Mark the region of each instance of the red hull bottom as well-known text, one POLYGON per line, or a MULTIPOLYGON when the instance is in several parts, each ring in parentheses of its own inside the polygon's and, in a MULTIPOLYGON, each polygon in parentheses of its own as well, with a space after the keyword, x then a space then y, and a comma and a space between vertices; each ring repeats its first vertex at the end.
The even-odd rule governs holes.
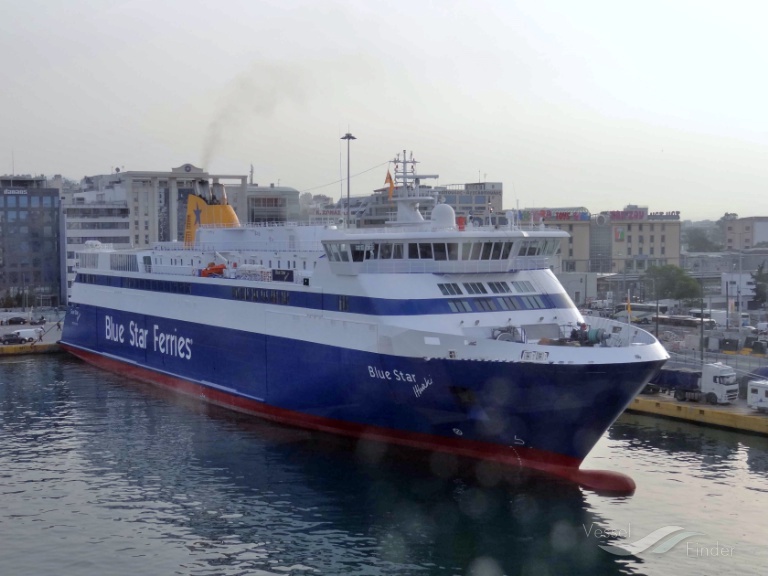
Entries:
POLYGON ((60 343, 65 350, 88 363, 113 373, 123 375, 135 380, 159 386, 203 402, 259 417, 271 421, 297 427, 372 441, 398 445, 419 450, 445 453, 475 460, 489 461, 514 468, 523 468, 544 473, 565 479, 595 492, 618 495, 632 495, 636 488, 635 482, 625 474, 609 471, 579 469, 580 462, 574 458, 523 447, 503 447, 487 443, 468 440, 456 440, 419 433, 406 432, 325 418, 278 408, 261 402, 200 385, 187 380, 121 361, 60 343))

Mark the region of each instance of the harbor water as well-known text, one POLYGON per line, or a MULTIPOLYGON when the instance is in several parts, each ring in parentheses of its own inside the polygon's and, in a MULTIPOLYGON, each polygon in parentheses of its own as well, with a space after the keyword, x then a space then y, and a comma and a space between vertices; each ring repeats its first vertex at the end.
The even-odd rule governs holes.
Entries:
POLYGON ((621 471, 636 479, 637 491, 631 498, 599 495, 558 480, 478 465, 462 469, 448 458, 422 453, 405 453, 374 444, 358 443, 244 418, 99 371, 65 355, 0 358, 0 573, 10 575, 368 575, 465 575, 764 574, 768 568, 768 439, 626 413, 602 438, 583 467, 621 471))

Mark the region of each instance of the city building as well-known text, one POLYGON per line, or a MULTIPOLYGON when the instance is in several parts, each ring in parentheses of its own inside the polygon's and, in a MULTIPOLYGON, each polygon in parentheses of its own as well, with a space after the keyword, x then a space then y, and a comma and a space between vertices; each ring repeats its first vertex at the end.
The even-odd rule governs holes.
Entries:
POLYGON ((240 186, 236 187, 231 191, 228 185, 228 200, 241 222, 245 224, 276 222, 298 221, 301 217, 301 210, 299 200, 299 191, 293 188, 271 184, 267 186, 260 186, 256 184, 249 184, 244 189, 240 186))
POLYGON ((649 212, 648 208, 630 205, 621 210, 607 211, 592 215, 585 207, 547 208, 527 208, 519 212, 522 222, 538 223, 568 231, 571 236, 567 245, 561 245, 561 272, 593 272, 603 274, 621 274, 633 279, 643 275, 649 266, 680 265, 681 225, 679 212, 665 213, 649 212))
POLYGON ((764 243, 768 246, 768 217, 759 217, 750 217, 730 219, 725 222, 725 249, 731 251, 738 251, 747 250, 764 243))
MULTIPOLYGON (((564 273, 577 272, 582 273, 592 271, 590 238, 592 233, 591 216, 587 209, 583 207, 569 207, 565 208, 526 208, 518 212, 518 219, 523 226, 527 223, 534 225, 542 223, 546 226, 560 229, 568 232, 570 236, 567 241, 561 242, 560 250, 558 254, 559 260, 554 268, 557 273, 564 273)), ((606 256, 611 247, 607 246, 601 256, 606 256)))
MULTIPOLYGON (((439 202, 443 202, 454 208, 457 216, 463 217, 468 221, 474 218, 482 218, 490 212, 501 214, 503 203, 503 186, 498 181, 437 186, 430 186, 420 183, 420 189, 423 194, 431 195, 439 202)), ((395 203, 389 198, 389 187, 376 189, 372 194, 364 196, 354 196, 349 199, 349 210, 352 226, 360 228, 382 227, 389 221, 393 220, 397 209, 395 203)), ((347 205, 347 197, 342 197, 338 204, 342 219, 346 219, 347 205)), ((425 219, 430 218, 432 205, 425 203, 418 207, 425 219)), ((424 175, 420 178, 437 177, 424 175)))
POLYGON ((541 223, 570 232, 570 238, 562 243, 558 257, 553 263, 553 269, 568 290, 571 297, 577 305, 587 305, 591 299, 621 300, 629 287, 638 288, 647 269, 653 266, 680 265, 681 233, 680 212, 650 212, 648 208, 629 205, 620 210, 608 211, 592 214, 584 207, 544 208, 527 208, 519 212, 521 222, 541 223), (583 277, 585 273, 596 274, 597 280, 595 290, 590 290, 591 279, 583 277), (575 286, 571 291, 567 286, 575 286))
POLYGON ((60 232, 59 201, 59 190, 48 186, 45 176, 15 175, 0 176, 0 267, 0 303, 5 307, 57 306, 61 296, 59 236, 60 232))
POLYGON ((77 252, 85 248, 87 241, 96 241, 112 246, 116 249, 123 249, 132 247, 132 233, 130 229, 131 216, 127 201, 100 201, 95 199, 90 192, 62 196, 62 210, 65 222, 64 239, 65 251, 66 281, 67 301, 76 272, 75 265, 77 252))
POLYGON ((183 240, 186 198, 190 194, 210 194, 214 197, 222 191, 223 180, 239 180, 240 187, 226 186, 227 191, 240 190, 244 192, 247 185, 247 175, 238 175, 210 174, 191 164, 184 164, 165 172, 157 171, 116 171, 112 174, 85 177, 82 183, 82 192, 95 192, 93 198, 98 202, 127 202, 131 217, 129 225, 132 245, 137 248, 149 246, 153 242, 160 241, 183 240))
POLYGON ((216 201, 225 201, 221 196, 228 193, 245 215, 248 206, 247 175, 210 174, 191 164, 184 164, 168 171, 116 171, 110 174, 85 177, 77 188, 60 185, 59 189, 62 199, 62 210, 64 217, 64 234, 65 273, 59 275, 66 279, 65 288, 71 286, 75 273, 75 254, 89 241, 99 241, 117 248, 146 247, 157 241, 183 241, 186 212, 186 197, 191 194, 204 195, 216 201), (240 184, 224 186, 224 181, 235 180, 240 184))

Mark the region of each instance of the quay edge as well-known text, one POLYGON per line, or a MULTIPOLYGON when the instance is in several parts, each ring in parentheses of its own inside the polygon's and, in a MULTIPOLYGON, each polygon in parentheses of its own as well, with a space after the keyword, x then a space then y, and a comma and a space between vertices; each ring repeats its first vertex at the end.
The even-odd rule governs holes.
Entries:
POLYGON ((64 352, 60 347, 58 343, 31 343, 29 344, 12 344, 0 346, 0 357, 23 355, 57 353, 64 352))
POLYGON ((625 410, 628 412, 668 418, 687 422, 768 436, 768 416, 749 409, 743 400, 731 405, 711 405, 692 402, 683 402, 661 395, 650 396, 638 395, 625 410))

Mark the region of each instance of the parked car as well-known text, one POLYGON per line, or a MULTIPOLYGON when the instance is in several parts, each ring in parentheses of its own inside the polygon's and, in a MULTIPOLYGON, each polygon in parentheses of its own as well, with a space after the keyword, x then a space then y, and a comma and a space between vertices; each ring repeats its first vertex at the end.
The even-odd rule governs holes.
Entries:
POLYGON ((30 325, 42 325, 46 323, 46 320, 44 316, 41 316, 39 319, 33 320, 30 321, 30 325))
POLYGON ((27 323, 26 319, 22 317, 12 317, 7 319, 6 324, 11 325, 23 325, 27 323))
POLYGON ((9 333, 11 334, 6 334, 0 337, 0 341, 3 345, 16 344, 22 344, 28 342, 28 339, 14 333, 9 333))
POLYGON ((44 328, 25 328, 23 329, 17 329, 10 333, 19 337, 24 341, 29 342, 33 342, 37 340, 41 340, 44 333, 44 328))

